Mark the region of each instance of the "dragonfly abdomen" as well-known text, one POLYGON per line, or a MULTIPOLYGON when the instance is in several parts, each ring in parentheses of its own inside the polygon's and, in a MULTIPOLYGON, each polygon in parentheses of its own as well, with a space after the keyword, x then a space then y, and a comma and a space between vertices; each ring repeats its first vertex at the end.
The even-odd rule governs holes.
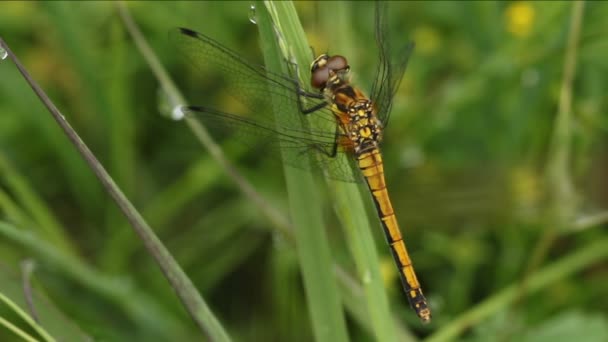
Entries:
MULTIPOLYGON (((383 124, 377 114, 377 109, 373 102, 358 89, 350 85, 348 61, 343 56, 322 54, 314 60, 311 66, 311 85, 320 90, 331 105, 332 110, 348 141, 338 141, 344 148, 352 151, 371 191, 378 214, 395 262, 398 267, 401 280, 411 306, 423 322, 429 322, 432 317, 416 276, 396 219, 388 194, 385 182, 382 158, 378 147, 382 137, 383 124)), ((391 108, 385 104, 384 109, 391 108)))
POLYGON ((382 158, 378 148, 361 154, 357 156, 358 165, 362 172, 373 196, 374 202, 385 233, 385 236, 390 247, 394 260, 398 267, 401 280, 409 302, 412 307, 423 322, 430 322, 431 314, 414 271, 412 263, 404 243, 392 206, 385 183, 382 158))

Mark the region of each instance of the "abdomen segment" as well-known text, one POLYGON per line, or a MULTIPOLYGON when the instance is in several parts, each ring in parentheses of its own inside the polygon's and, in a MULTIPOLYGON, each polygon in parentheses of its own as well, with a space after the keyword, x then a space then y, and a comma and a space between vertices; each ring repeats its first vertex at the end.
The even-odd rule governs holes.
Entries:
POLYGON ((365 178, 373 197, 376 208, 395 262, 399 270, 400 277, 410 305, 415 311, 423 322, 429 322, 431 318, 431 314, 417 278, 415 272, 400 231, 392 206, 385 183, 382 158, 379 150, 375 149, 357 156, 358 165, 362 172, 365 178))

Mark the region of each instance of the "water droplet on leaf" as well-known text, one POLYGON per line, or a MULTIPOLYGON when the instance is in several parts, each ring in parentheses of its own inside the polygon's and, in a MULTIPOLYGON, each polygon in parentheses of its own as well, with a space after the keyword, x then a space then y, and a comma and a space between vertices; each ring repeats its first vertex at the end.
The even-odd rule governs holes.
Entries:
POLYGON ((183 108, 181 105, 180 106, 176 106, 173 110, 171 114, 171 118, 174 120, 178 121, 183 119, 185 115, 185 114, 182 108, 183 108))
POLYGON ((253 25, 257 24, 256 11, 256 6, 253 4, 250 5, 249 16, 249 20, 253 25))

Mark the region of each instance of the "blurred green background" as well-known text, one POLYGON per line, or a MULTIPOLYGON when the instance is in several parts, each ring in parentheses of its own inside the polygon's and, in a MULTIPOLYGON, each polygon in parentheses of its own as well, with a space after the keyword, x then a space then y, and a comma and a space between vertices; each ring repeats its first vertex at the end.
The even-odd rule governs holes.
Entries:
MULTIPOLYGON (((402 338, 477 341, 608 341, 608 265, 607 261, 608 155, 608 34, 606 2, 586 2, 580 24, 573 82, 563 93, 565 60, 575 4, 570 2, 483 2, 411 2, 390 4, 391 36, 398 41, 414 40, 417 44, 394 104, 383 147, 386 175, 393 203, 418 275, 434 313, 434 323, 423 327, 409 309, 378 224, 372 224, 386 290, 402 338)), ((63 113, 180 263, 231 336, 239 341, 310 341, 313 334, 294 244, 241 193, 183 123, 166 120, 159 83, 133 43, 112 2, 13 2, 0 2, 0 34, 63 113)), ((22 279, 25 260, 33 261, 34 306, 45 329, 60 340, 183 341, 203 338, 135 234, 10 61, 0 62, 0 293, 25 308, 22 279)), ((214 103, 229 111, 234 104, 222 87, 194 76, 167 39, 169 30, 179 26, 197 30, 240 52, 246 59, 262 64, 257 27, 249 21, 249 2, 128 2, 128 8, 156 55, 192 104, 214 103)), ((295 2, 296 9, 314 51, 347 54, 358 85, 368 91, 377 57, 374 49, 373 4, 355 2, 295 2)), ((271 160, 251 158, 246 147, 220 139, 225 153, 263 198, 286 217, 289 212, 282 168, 271 160)), ((328 196, 323 196, 328 236, 337 265, 354 277, 353 263, 328 196)), ((374 334, 348 310, 345 316, 351 341, 374 341, 374 334)), ((0 316, 26 330, 30 329, 2 302, 0 316)), ((20 340, 0 325, 0 340, 20 340)))

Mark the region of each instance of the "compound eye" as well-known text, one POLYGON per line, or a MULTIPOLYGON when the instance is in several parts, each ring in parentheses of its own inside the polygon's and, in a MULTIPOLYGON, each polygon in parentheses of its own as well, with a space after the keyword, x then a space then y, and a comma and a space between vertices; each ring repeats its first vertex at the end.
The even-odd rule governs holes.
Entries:
POLYGON ((338 71, 350 68, 349 67, 347 60, 345 57, 338 55, 334 55, 327 60, 326 65, 330 70, 337 71, 338 71))
POLYGON ((326 54, 320 54, 311 64, 311 68, 310 66, 311 72, 315 72, 318 69, 326 66, 329 56, 326 54))
POLYGON ((324 89, 329 79, 329 71, 326 66, 321 68, 318 68, 313 71, 311 75, 311 86, 316 89, 324 89))

